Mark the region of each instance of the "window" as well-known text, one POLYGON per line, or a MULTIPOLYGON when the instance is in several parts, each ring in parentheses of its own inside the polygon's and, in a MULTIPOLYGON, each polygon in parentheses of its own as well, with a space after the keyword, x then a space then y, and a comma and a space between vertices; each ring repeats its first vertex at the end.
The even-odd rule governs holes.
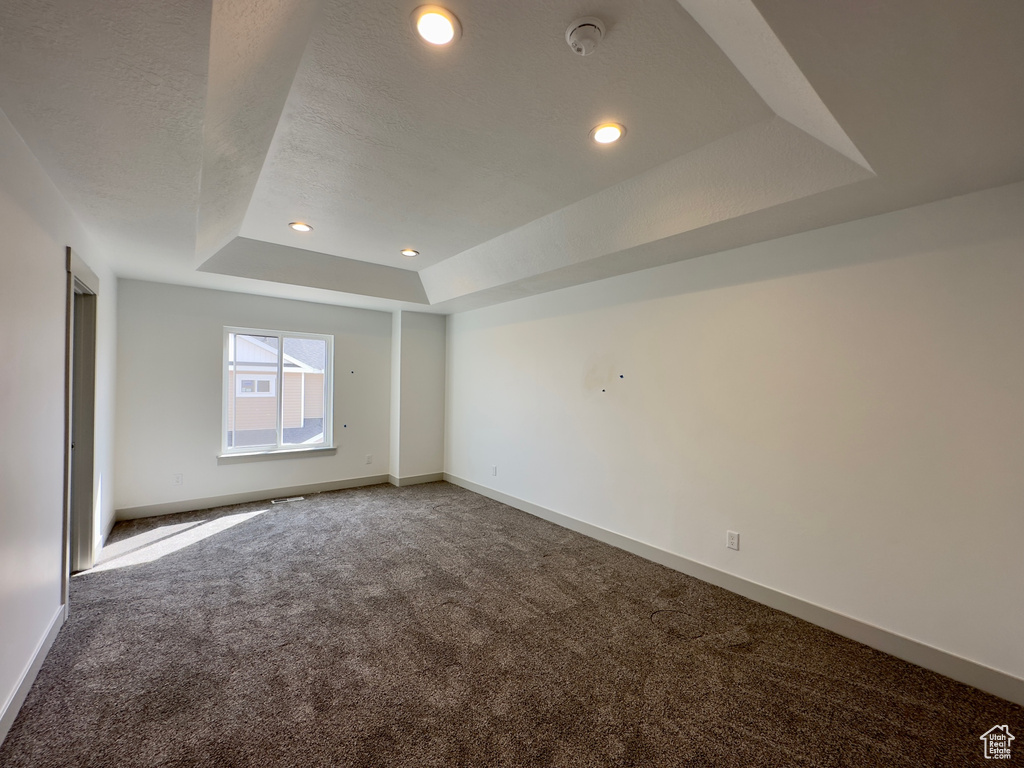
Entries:
POLYGON ((223 453, 269 452, 331 447, 333 347, 333 336, 225 327, 224 382, 224 408, 222 433, 223 453))
POLYGON ((251 375, 243 373, 235 377, 236 385, 236 395, 240 397, 273 397, 277 394, 274 385, 277 376, 261 375, 251 375))

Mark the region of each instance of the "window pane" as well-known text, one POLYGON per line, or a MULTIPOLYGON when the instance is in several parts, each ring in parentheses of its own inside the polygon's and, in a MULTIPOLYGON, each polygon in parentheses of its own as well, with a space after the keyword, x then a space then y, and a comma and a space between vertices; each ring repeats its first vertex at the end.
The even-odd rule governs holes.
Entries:
POLYGON ((331 395, 329 383, 331 371, 332 339, 328 335, 309 338, 283 335, 272 331, 235 332, 228 329, 227 340, 228 363, 225 382, 227 408, 224 440, 225 450, 254 449, 261 451, 302 446, 322 446, 331 442, 331 395))
POLYGON ((311 445, 323 444, 325 440, 324 425, 325 401, 324 383, 327 349, 326 341, 319 339, 284 337, 284 380, 282 390, 283 444, 290 445, 306 444, 311 445))
POLYGON ((278 338, 274 337, 238 334, 230 334, 233 338, 229 340, 229 353, 232 359, 229 364, 229 374, 240 379, 237 391, 232 380, 229 390, 227 443, 229 447, 272 446, 277 444, 277 397, 278 338))

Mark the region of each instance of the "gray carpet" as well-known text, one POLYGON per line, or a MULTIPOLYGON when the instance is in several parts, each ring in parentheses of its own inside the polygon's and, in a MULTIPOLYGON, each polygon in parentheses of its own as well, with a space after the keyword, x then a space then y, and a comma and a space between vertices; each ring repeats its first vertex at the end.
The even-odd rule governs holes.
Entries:
POLYGON ((1024 737, 1023 709, 737 596, 443 482, 400 489, 384 486, 326 493, 284 505, 252 504, 117 525, 101 568, 72 580, 71 613, 0 753, 3 768, 169 766, 952 766, 985 765, 979 736, 997 723, 1024 737))

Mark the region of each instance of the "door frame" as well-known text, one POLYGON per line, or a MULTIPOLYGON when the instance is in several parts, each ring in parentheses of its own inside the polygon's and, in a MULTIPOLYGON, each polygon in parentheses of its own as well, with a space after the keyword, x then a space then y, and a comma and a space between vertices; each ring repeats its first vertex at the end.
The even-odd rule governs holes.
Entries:
POLYGON ((94 469, 95 385, 96 353, 96 320, 99 279, 69 245, 66 249, 66 290, 64 502, 62 574, 62 603, 67 610, 70 573, 92 567, 95 558, 94 469))

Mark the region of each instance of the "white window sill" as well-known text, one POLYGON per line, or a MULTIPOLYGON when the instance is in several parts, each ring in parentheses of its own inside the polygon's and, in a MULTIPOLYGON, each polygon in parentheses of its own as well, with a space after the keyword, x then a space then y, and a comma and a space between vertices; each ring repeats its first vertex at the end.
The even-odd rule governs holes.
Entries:
POLYGON ((217 455, 217 461, 218 465, 277 459, 294 458, 329 455, 335 455, 337 451, 336 446, 319 446, 315 447, 299 447, 291 449, 276 449, 244 452, 244 451, 224 453, 217 455))

